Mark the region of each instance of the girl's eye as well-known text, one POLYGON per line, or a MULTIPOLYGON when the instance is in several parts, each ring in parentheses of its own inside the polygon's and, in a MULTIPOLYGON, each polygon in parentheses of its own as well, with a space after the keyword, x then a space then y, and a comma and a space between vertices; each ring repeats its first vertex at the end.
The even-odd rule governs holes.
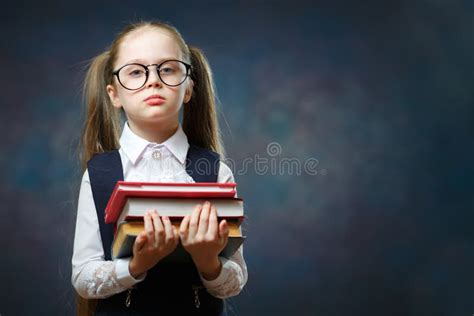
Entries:
POLYGON ((135 77, 140 76, 144 74, 144 71, 140 69, 133 69, 135 70, 131 70, 129 73, 130 76, 135 77))
POLYGON ((161 73, 166 74, 171 74, 175 71, 174 69, 169 67, 164 67, 166 68, 161 68, 160 71, 161 73))

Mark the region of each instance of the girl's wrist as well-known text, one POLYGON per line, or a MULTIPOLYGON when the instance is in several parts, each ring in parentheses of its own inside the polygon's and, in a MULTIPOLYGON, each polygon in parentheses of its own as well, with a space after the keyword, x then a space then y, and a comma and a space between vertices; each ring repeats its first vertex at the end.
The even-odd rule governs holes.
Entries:
POLYGON ((222 267, 222 264, 217 255, 210 260, 202 261, 203 262, 198 261, 194 261, 197 269, 206 280, 210 281, 216 279, 219 275, 221 271, 222 267))
POLYGON ((129 263, 129 271, 131 276, 136 279, 139 276, 145 272, 146 271, 140 271, 142 270, 138 269, 136 262, 133 260, 133 256, 129 263))

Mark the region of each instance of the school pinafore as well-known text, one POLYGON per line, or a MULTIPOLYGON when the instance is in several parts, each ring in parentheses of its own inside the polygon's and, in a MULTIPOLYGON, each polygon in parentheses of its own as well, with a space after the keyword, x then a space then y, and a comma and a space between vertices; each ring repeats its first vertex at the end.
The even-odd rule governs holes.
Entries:
MULTIPOLYGON (((105 299, 98 299, 95 315, 225 315, 225 301, 209 294, 203 286, 197 270, 192 263, 182 264, 160 262, 148 272, 145 280, 136 284, 134 288, 117 294, 105 299)), ((105 207, 117 181, 123 181, 124 177, 122 164, 118 150, 95 155, 88 163, 88 169, 94 201, 96 207, 103 247, 105 255, 105 260, 111 260, 111 247, 113 239, 114 224, 105 224, 104 217, 105 207)), ((217 182, 219 167, 219 155, 215 152, 192 145, 190 145, 186 160, 186 172, 197 182, 217 182), (203 168, 202 161, 206 161, 207 167, 203 168)))

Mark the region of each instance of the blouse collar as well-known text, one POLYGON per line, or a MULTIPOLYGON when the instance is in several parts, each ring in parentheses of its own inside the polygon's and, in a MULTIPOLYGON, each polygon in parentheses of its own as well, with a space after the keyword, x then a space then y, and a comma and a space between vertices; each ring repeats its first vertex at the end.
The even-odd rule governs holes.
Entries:
POLYGON ((135 165, 144 152, 147 147, 153 147, 159 145, 165 146, 178 160, 182 165, 185 162, 189 145, 187 138, 180 123, 176 132, 164 142, 160 144, 149 141, 135 134, 128 125, 128 122, 125 122, 122 134, 120 138, 120 146, 131 162, 135 165))

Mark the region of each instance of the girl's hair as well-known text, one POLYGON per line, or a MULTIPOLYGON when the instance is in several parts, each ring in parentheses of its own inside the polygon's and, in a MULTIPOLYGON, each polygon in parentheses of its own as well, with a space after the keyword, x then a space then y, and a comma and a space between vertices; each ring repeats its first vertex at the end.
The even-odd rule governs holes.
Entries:
POLYGON ((86 118, 81 141, 81 168, 86 169, 88 160, 98 153, 118 149, 121 130, 120 110, 114 107, 106 91, 106 86, 113 83, 113 69, 118 53, 119 48, 126 36, 135 31, 147 27, 151 28, 155 27, 166 30, 174 37, 182 52, 184 61, 190 63, 192 67, 190 76, 194 83, 192 96, 189 102, 184 106, 182 126, 190 144, 212 150, 220 154, 223 159, 224 153, 217 119, 216 106, 216 96, 212 73, 207 60, 202 51, 198 48, 187 45, 178 30, 172 25, 162 22, 145 22, 131 23, 121 31, 111 45, 110 49, 95 57, 89 65, 84 83, 84 97, 87 108, 86 118))

